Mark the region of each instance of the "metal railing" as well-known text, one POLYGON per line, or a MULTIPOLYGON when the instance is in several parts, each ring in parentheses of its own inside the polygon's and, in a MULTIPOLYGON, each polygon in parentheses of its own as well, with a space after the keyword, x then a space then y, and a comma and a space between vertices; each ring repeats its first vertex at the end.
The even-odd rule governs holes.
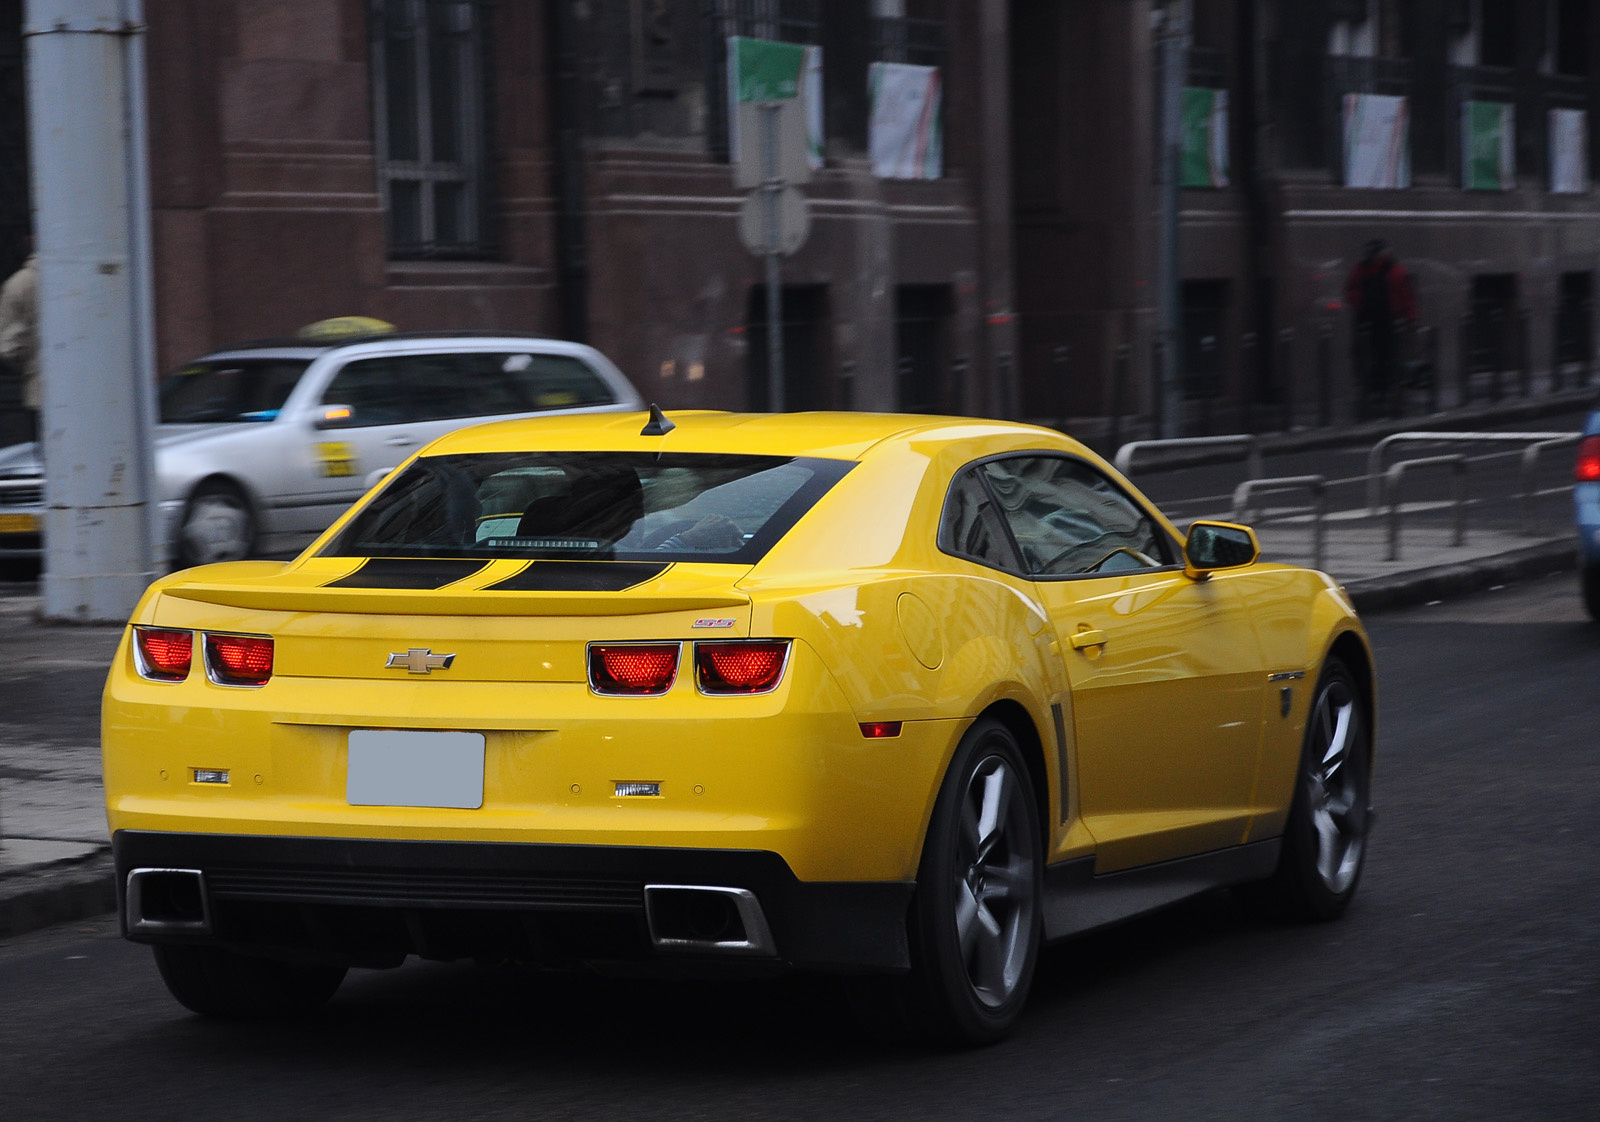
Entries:
POLYGON ((1468 461, 1464 453, 1452 453, 1401 461, 1391 466, 1383 477, 1383 493, 1388 506, 1388 543, 1386 561, 1400 560, 1400 545, 1402 506, 1400 495, 1401 483, 1408 470, 1449 465, 1453 473, 1453 546, 1459 547, 1465 544, 1466 481, 1468 461))
POLYGON ((1267 493, 1304 489, 1311 494, 1311 567, 1317 569, 1323 568, 1325 540, 1326 494, 1326 479, 1321 474, 1270 478, 1257 478, 1244 481, 1234 490, 1233 497, 1232 521, 1248 524, 1252 519, 1251 499, 1258 493, 1267 493))
POLYGON ((1545 450, 1573 445, 1582 440, 1583 432, 1571 432, 1529 444, 1523 451, 1521 460, 1519 501, 1521 505, 1523 534, 1532 536, 1535 532, 1535 505, 1537 494, 1535 479, 1539 457, 1545 450))
POLYGON ((1125 476, 1131 476, 1135 454, 1152 450, 1176 450, 1186 448, 1228 447, 1243 447, 1249 471, 1252 476, 1258 475, 1262 469, 1262 461, 1258 438, 1253 434, 1230 434, 1228 435, 1142 440, 1125 443, 1116 451, 1113 463, 1117 470, 1125 476))
POLYGON ((1370 515, 1378 515, 1380 506, 1384 455, 1391 446, 1402 443, 1536 443, 1544 444, 1581 437, 1580 433, 1564 432, 1437 432, 1410 431, 1393 434, 1378 441, 1368 454, 1366 469, 1367 487, 1367 503, 1370 515))

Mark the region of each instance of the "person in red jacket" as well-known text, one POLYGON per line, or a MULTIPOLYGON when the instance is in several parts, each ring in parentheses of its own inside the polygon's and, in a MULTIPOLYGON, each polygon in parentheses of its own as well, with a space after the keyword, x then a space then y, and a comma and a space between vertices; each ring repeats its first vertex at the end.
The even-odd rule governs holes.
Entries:
POLYGON ((1345 287, 1345 302, 1355 315, 1354 364, 1363 377, 1362 416, 1396 411, 1398 392, 1398 357, 1400 330, 1415 324, 1418 312, 1409 274, 1381 240, 1374 239, 1365 244, 1363 256, 1350 271, 1345 287))

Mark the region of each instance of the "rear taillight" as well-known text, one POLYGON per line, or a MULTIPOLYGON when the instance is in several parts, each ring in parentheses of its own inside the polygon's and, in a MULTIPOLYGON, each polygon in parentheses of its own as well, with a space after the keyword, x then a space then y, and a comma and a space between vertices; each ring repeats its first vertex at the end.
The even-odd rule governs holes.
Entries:
POLYGON ((260 686, 269 680, 273 671, 274 643, 270 637, 207 634, 204 641, 207 674, 217 684, 235 686, 260 686))
POLYGON ((791 644, 786 640, 736 640, 697 643, 695 649, 696 679, 701 692, 709 694, 751 694, 768 692, 776 687, 781 679, 791 644))
POLYGON ((1574 476, 1575 482, 1593 482, 1600 481, 1600 435, 1592 435, 1585 438, 1579 447, 1574 476))
POLYGON ((143 677, 154 680, 173 682, 184 680, 190 671, 193 651, 193 633, 186 630, 173 630, 139 627, 134 629, 138 668, 143 677))
POLYGON ((630 643, 605 645, 597 644, 589 646, 589 674, 591 687, 596 693, 617 695, 646 696, 665 693, 673 684, 677 675, 680 653, 680 643, 630 643))

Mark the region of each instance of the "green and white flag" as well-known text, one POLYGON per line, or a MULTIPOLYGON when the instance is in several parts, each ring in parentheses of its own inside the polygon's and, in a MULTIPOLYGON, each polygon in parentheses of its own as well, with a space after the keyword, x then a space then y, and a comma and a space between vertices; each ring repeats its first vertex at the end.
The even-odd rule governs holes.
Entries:
POLYGON ((1461 131, 1462 143, 1462 187, 1467 190, 1507 191, 1515 187, 1514 126, 1513 106, 1507 103, 1468 100, 1462 103, 1461 131))
POLYGON ((1228 94, 1226 90, 1190 87, 1182 89, 1182 150, 1180 183, 1184 187, 1221 188, 1229 185, 1228 142, 1228 94))
POLYGON ((870 112, 869 141, 873 174, 881 178, 916 179, 936 179, 942 176, 942 82, 939 68, 899 63, 873 62, 868 70, 870 112))
POLYGON ((1370 94, 1346 94, 1343 99, 1344 181, 1346 186, 1371 189, 1402 189, 1410 186, 1409 141, 1409 106, 1407 97, 1370 94))
POLYGON ((805 119, 808 162, 813 169, 822 167, 823 145, 822 98, 822 50, 820 46, 734 36, 727 39, 727 63, 730 161, 737 163, 740 157, 740 106, 799 99, 805 119))
POLYGON ((1589 189, 1588 144, 1587 112, 1581 109, 1557 108, 1549 110, 1550 178, 1549 190, 1553 193, 1586 193, 1589 189))

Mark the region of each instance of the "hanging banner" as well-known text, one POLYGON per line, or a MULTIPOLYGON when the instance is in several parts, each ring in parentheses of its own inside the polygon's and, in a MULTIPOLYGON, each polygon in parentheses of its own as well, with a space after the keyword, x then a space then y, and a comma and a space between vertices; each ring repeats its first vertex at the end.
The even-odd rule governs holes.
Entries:
POLYGON ((734 36, 727 39, 729 162, 738 164, 749 135, 759 135, 759 105, 766 102, 795 102, 793 110, 786 106, 783 113, 798 113, 797 125, 804 128, 807 165, 814 170, 823 167, 822 77, 822 48, 816 45, 781 42, 734 36))
POLYGON ((1346 94, 1343 99, 1344 179, 1346 186, 1373 189, 1402 189, 1410 186, 1409 140, 1409 106, 1407 97, 1370 94, 1346 94))
POLYGON ((1185 87, 1182 91, 1182 149, 1180 182, 1183 187, 1218 188, 1229 186, 1228 143, 1228 94, 1226 90, 1206 88, 1185 87))
POLYGON ((1587 193, 1589 187, 1587 111, 1580 109, 1549 109, 1550 192, 1555 193, 1587 193))
POLYGON ((1515 187, 1514 127, 1513 106, 1507 103, 1468 100, 1462 103, 1461 129, 1462 145, 1462 187, 1467 190, 1507 191, 1515 187))
POLYGON ((869 144, 873 175, 882 178, 905 179, 936 179, 942 177, 942 82, 939 68, 897 63, 873 62, 869 69, 869 144))

